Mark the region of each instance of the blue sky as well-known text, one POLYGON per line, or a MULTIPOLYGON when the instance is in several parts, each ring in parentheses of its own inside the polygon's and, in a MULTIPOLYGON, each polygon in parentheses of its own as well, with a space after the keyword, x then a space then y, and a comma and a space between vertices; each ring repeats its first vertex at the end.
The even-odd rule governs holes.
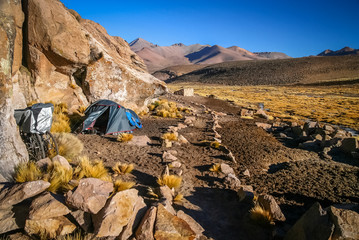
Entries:
POLYGON ((326 49, 337 50, 345 46, 359 49, 359 0, 329 0, 325 1, 307 0, 252 0, 234 1, 202 0, 160 1, 156 0, 150 1, 126 1, 62 0, 65 6, 78 12, 83 18, 90 19, 104 26, 110 35, 122 37, 129 42, 140 37, 158 45, 165 46, 180 42, 188 45, 197 43, 213 45, 217 44, 226 47, 235 45, 251 51, 276 51, 283 52, 293 57, 315 55, 326 49))

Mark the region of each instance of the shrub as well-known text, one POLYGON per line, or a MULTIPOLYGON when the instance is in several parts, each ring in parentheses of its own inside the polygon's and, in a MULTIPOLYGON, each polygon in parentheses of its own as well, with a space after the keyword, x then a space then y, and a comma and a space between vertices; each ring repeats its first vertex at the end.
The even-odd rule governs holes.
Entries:
POLYGON ((102 161, 98 160, 91 162, 88 157, 84 156, 79 158, 79 164, 76 168, 74 172, 74 175, 76 179, 89 178, 98 178, 105 181, 111 181, 111 177, 108 175, 108 171, 107 170, 104 166, 102 161))
POLYGON ((43 174, 39 167, 37 166, 35 162, 31 161, 27 162, 23 162, 18 165, 17 166, 15 170, 15 176, 14 178, 16 182, 22 183, 26 182, 39 180, 42 178, 43 174))
POLYGON ((211 168, 209 169, 212 173, 213 172, 219 173, 221 170, 221 164, 219 163, 215 164, 213 164, 211 168))
POLYGON ((177 141, 178 139, 176 135, 177 134, 172 133, 168 133, 170 132, 163 134, 161 138, 163 139, 167 139, 171 141, 177 141))
POLYGON ((47 172, 48 170, 48 175, 45 175, 44 181, 45 180, 46 180, 50 182, 50 186, 47 190, 54 193, 59 192, 66 192, 73 189, 75 185, 68 183, 72 180, 73 176, 73 170, 74 169, 65 167, 58 162, 54 162, 48 167, 47 172))
POLYGON ((133 135, 128 133, 122 133, 118 135, 117 140, 119 142, 127 142, 132 140, 133 139, 133 135))
POLYGON ((150 111, 155 111, 155 115, 166 118, 180 118, 184 117, 180 114, 180 112, 184 112, 188 113, 192 112, 187 108, 183 107, 177 107, 176 103, 174 102, 169 102, 166 100, 160 100, 148 105, 149 112, 150 111))
POLYGON ((158 177, 157 182, 160 186, 162 186, 167 185, 170 189, 174 188, 178 188, 181 184, 182 180, 182 177, 174 175, 164 175, 160 177, 158 177))
POLYGON ((70 121, 69 117, 64 113, 54 113, 53 117, 53 121, 52 126, 50 131, 53 133, 63 133, 63 132, 67 133, 71 132, 70 121))
POLYGON ((77 108, 77 112, 82 115, 84 115, 85 111, 86 111, 87 107, 83 105, 82 105, 77 108))
MULTIPOLYGON (((60 155, 66 158, 70 162, 78 158, 78 157, 82 151, 84 146, 80 139, 73 134, 69 133, 56 133, 55 132, 54 137, 58 145, 59 155, 60 155)), ((52 158, 56 153, 54 152, 49 154, 52 158)))
POLYGON ((250 211, 250 218, 257 223, 261 225, 271 225, 275 222, 273 222, 273 218, 270 212, 266 210, 261 206, 258 204, 256 204, 250 211))
POLYGON ((118 192, 126 190, 132 188, 135 184, 135 182, 127 182, 120 180, 118 180, 114 182, 114 192, 118 192))
POLYGON ((112 169, 115 173, 120 174, 124 174, 131 173, 134 168, 134 165, 132 164, 127 164, 117 163, 112 169))

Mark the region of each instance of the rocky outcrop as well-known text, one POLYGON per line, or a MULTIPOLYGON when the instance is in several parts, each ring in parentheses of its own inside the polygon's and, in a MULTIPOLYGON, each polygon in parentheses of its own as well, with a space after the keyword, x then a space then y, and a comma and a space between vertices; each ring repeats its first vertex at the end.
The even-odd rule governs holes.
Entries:
POLYGON ((28 159, 26 149, 17 132, 16 124, 13 115, 13 103, 12 99, 13 95, 13 88, 12 79, 13 73, 19 69, 21 61, 22 47, 22 33, 21 29, 24 18, 24 16, 21 10, 21 2, 17 0, 10 0, 8 1, 0 1, 0 182, 11 180, 15 165, 16 165, 21 161, 25 161, 28 159))
POLYGON ((104 28, 98 24, 81 18, 75 11, 69 10, 58 0, 47 1, 43 0, 26 0, 23 7, 26 17, 24 25, 25 34, 24 39, 25 52, 24 61, 28 71, 18 71, 16 81, 20 83, 21 87, 16 95, 15 99, 21 99, 28 102, 32 100, 64 102, 70 105, 70 110, 74 110, 80 105, 86 105, 98 99, 105 98, 115 101, 127 107, 137 109, 141 108, 155 95, 161 94, 168 90, 164 84, 146 72, 146 68, 143 62, 135 53, 131 51, 128 45, 122 38, 109 36, 104 28))

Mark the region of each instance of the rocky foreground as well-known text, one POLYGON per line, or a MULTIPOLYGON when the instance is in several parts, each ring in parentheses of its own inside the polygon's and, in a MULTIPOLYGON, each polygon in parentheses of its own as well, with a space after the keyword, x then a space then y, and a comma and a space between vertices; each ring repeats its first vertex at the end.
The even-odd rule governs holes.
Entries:
MULTIPOLYGON (((133 139, 127 143, 119 143, 112 138, 93 135, 79 135, 85 146, 84 153, 92 159, 101 159, 109 169, 119 162, 135 164, 135 169, 130 175, 118 176, 113 173, 111 178, 136 181, 134 188, 114 193, 113 183, 94 178, 83 178, 78 183, 78 187, 62 195, 47 192, 48 183, 43 181, 3 185, 0 195, 1 209, 1 232, 13 238, 23 239, 38 236, 57 237, 79 231, 88 239, 98 238, 111 239, 358 239, 359 233, 357 227, 359 222, 358 205, 358 161, 353 153, 358 151, 357 145, 349 151, 353 137, 348 133, 329 125, 308 122, 303 126, 269 120, 267 113, 257 109, 243 109, 215 99, 192 97, 167 96, 179 104, 192 107, 192 113, 186 114, 183 119, 168 119, 151 116, 142 117, 144 129, 134 133, 133 139), (159 187, 155 177, 165 175, 182 176, 182 185, 178 188, 159 187), (252 213, 255 206, 261 206, 270 218, 267 222, 252 213), (160 140, 163 133, 174 133, 178 140, 160 140), (252 110, 254 119, 247 119, 252 110), (181 200, 177 199, 179 193, 185 197, 181 200), (240 116, 248 115, 246 120, 240 116), (153 193, 148 193, 149 187, 153 193)), ((69 164, 58 157, 51 160, 69 164)), ((38 164, 50 163, 47 159, 38 164)))

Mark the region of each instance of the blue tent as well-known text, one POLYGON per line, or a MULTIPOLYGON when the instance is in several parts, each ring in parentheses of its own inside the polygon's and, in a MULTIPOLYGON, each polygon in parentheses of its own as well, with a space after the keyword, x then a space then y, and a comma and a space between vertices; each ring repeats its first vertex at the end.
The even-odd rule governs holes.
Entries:
POLYGON ((98 100, 92 104, 86 109, 85 114, 86 118, 83 123, 82 132, 90 131, 95 130, 98 132, 106 134, 116 134, 124 132, 131 132, 136 129, 142 128, 141 122, 138 116, 135 112, 120 105, 115 102, 108 100, 98 100))

